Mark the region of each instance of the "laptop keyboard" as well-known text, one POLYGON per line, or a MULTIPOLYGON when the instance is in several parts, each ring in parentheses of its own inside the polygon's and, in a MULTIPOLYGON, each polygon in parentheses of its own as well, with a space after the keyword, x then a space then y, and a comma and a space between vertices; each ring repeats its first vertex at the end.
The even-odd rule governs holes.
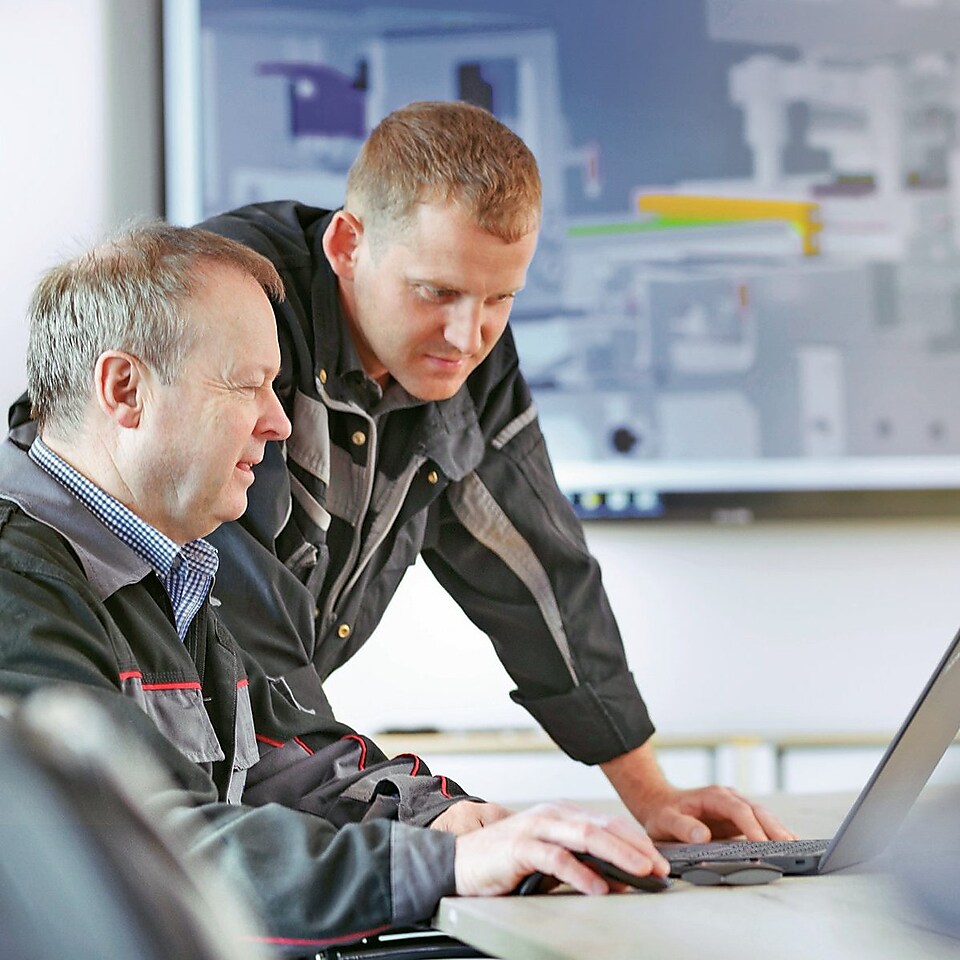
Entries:
POLYGON ((814 840, 769 841, 726 841, 701 844, 671 844, 660 850, 668 860, 725 860, 762 859, 775 856, 808 856, 824 852, 829 844, 829 840, 818 839, 814 840))

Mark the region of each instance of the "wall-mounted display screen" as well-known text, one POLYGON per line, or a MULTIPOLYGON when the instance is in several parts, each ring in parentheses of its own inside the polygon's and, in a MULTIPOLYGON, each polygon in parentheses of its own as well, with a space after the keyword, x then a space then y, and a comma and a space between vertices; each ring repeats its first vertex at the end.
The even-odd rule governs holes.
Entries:
POLYGON ((341 202, 346 171, 370 127, 395 107, 422 99, 463 99, 487 107, 522 136, 538 157, 544 184, 544 228, 526 287, 516 302, 512 325, 561 484, 585 515, 655 514, 684 498, 717 496, 733 507, 757 497, 822 492, 853 506, 851 491, 956 490, 960 477, 960 4, 933 0, 317 0, 166 0, 165 47, 169 217, 186 223, 246 202, 288 198, 336 208, 341 202))

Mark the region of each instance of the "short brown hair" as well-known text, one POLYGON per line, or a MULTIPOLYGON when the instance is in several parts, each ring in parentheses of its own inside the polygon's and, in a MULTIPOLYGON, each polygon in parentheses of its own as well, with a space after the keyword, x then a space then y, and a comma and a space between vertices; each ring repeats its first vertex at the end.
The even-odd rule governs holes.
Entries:
POLYGON ((59 428, 81 426, 92 387, 92 378, 98 357, 107 350, 123 350, 150 364, 163 384, 175 383, 195 337, 180 306, 194 295, 202 281, 204 265, 217 264, 232 267, 254 278, 273 300, 283 300, 283 282, 269 260, 242 244, 198 228, 173 226, 157 221, 127 227, 97 247, 50 269, 37 284, 28 312, 30 326, 26 361, 28 388, 34 414, 41 427, 55 422, 59 428))
POLYGON ((507 242, 515 242, 541 225, 541 183, 535 157, 519 137, 486 110, 461 102, 417 102, 396 110, 379 123, 367 140, 348 174, 345 208, 360 217, 367 227, 388 229, 406 224, 418 202, 455 202, 471 215, 479 227, 507 242))

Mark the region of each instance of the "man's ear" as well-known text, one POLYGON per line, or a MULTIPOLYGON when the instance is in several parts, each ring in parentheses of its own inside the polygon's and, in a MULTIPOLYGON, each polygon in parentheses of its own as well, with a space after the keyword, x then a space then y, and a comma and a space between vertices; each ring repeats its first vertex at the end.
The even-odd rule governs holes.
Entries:
POLYGON ((107 351, 98 358, 95 369, 95 386, 98 405, 103 412, 121 428, 136 428, 142 419, 144 396, 144 371, 139 359, 122 351, 107 351))
POLYGON ((363 223, 357 216, 344 210, 339 210, 334 215, 323 235, 322 246, 327 259, 338 278, 345 281, 352 280, 357 259, 357 252, 363 236, 363 223))

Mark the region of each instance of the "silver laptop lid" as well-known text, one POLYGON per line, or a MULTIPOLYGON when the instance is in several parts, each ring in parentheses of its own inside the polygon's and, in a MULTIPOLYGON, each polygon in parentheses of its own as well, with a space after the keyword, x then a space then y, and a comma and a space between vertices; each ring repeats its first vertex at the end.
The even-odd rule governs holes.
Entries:
POLYGON ((960 633, 958 633, 945 654, 832 840, 820 863, 818 873, 830 872, 867 860, 881 853, 891 840, 960 728, 960 633))

